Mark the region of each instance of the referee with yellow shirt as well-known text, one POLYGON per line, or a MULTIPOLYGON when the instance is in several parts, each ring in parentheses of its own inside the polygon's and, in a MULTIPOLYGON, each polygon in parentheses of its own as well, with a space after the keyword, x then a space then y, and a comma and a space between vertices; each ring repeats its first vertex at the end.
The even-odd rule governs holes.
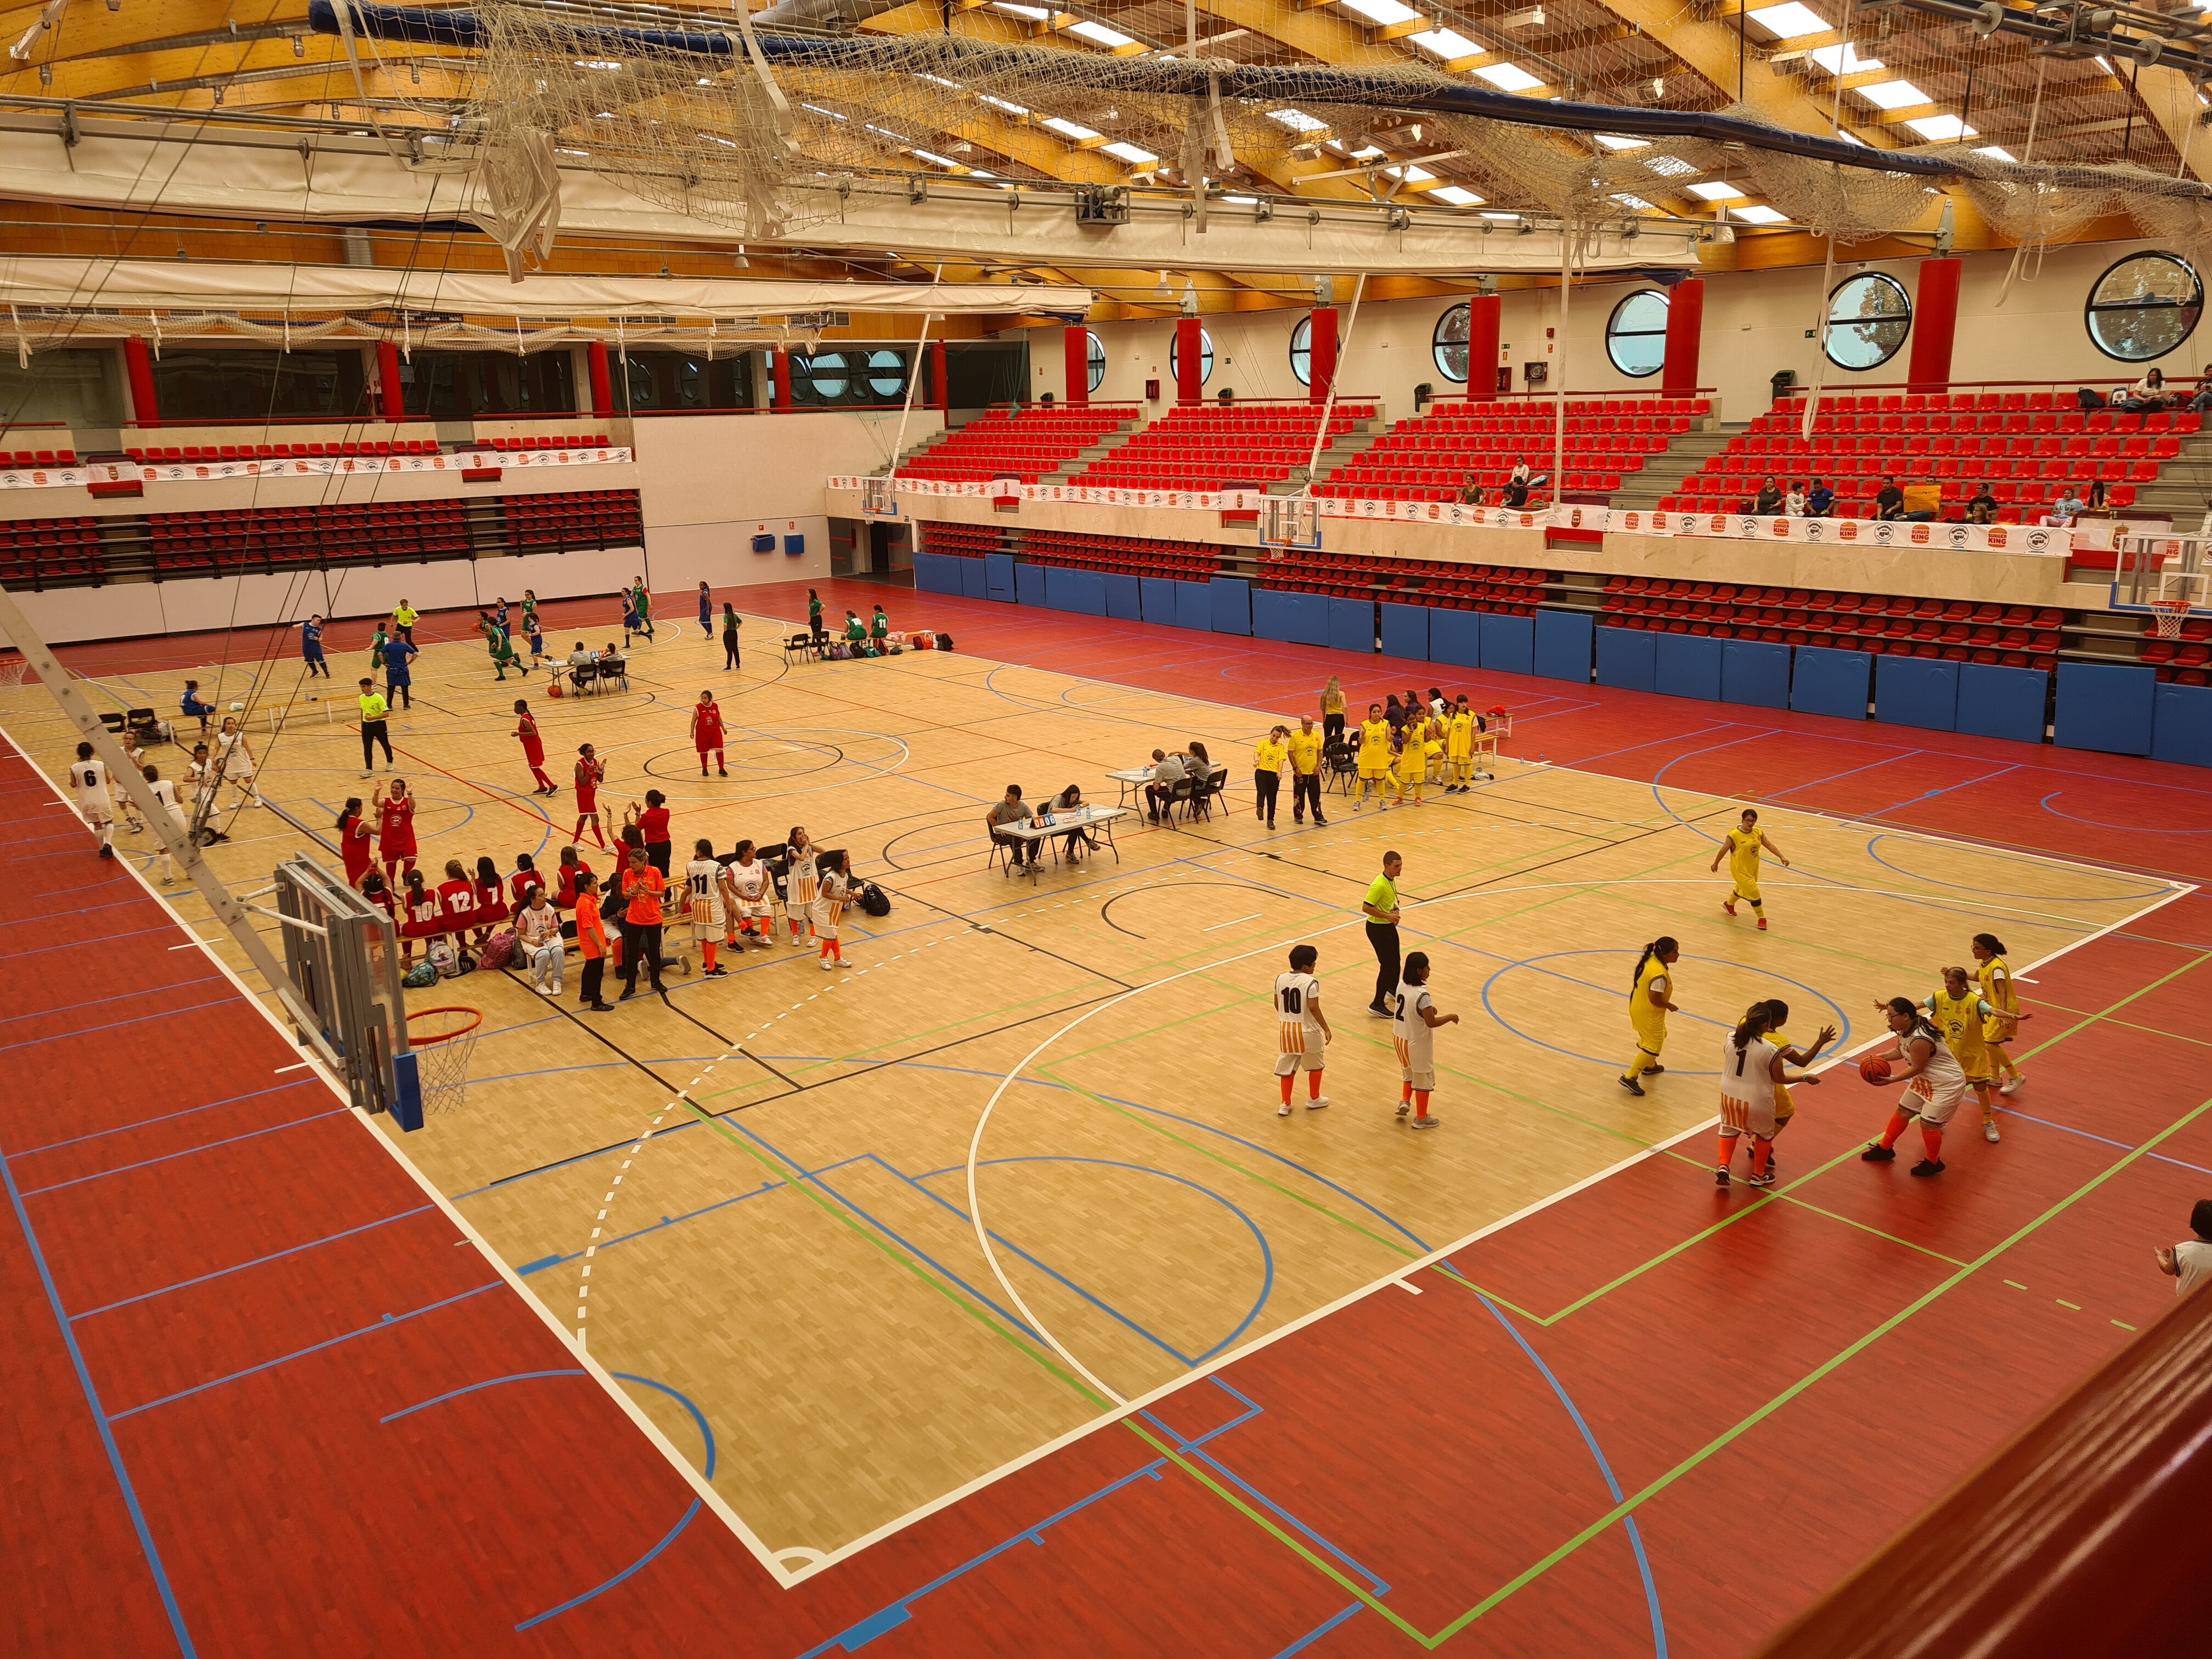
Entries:
POLYGON ((1394 1018, 1395 1012, 1395 1000, 1401 980, 1401 947, 1397 925, 1401 915, 1395 883, 1403 866, 1400 854, 1389 850, 1383 854, 1381 872, 1367 890, 1362 906, 1367 936, 1379 962, 1375 995, 1369 1012, 1377 1018, 1394 1018))
POLYGON ((1255 817, 1263 819, 1267 828, 1274 829, 1274 816, 1279 793, 1281 768, 1287 757, 1287 728, 1277 724, 1255 747, 1255 817))
POLYGON ((1310 803, 1316 826, 1325 826, 1327 821, 1322 811, 1319 767, 1323 748, 1322 735, 1316 731, 1311 716, 1301 717, 1300 730, 1288 734, 1284 741, 1292 772, 1294 823, 1302 823, 1310 803))
POLYGON ((388 735, 386 700, 376 689, 374 680, 364 677, 358 684, 360 695, 358 700, 363 758, 363 780, 372 776, 375 746, 381 744, 387 770, 395 764, 388 735))

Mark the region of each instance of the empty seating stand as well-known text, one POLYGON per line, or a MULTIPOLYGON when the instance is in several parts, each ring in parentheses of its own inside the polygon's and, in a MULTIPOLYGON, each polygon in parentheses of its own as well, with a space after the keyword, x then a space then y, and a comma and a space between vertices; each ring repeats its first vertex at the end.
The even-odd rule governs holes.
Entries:
POLYGON ((39 588, 56 585, 87 585, 101 580, 104 571, 97 520, 90 517, 0 520, 0 581, 39 588))
POLYGON ((2159 679, 2197 685, 2208 684, 2208 675, 2212 673, 2212 621, 2192 620, 2184 623, 2180 636, 2173 641, 2147 636, 2137 649, 2136 662, 2155 666, 2159 679))
POLYGON ((1614 576, 1607 579, 1600 621, 1608 626, 2021 667, 2051 669, 2060 647, 2063 613, 2056 609, 1643 578, 1614 576))
POLYGON ((1074 532, 1038 531, 1028 532, 1024 541, 1029 563, 1124 574, 1201 582, 1212 577, 1221 568, 1221 549, 1204 544, 1074 532))
POLYGON ((211 574, 327 562, 368 562, 467 556, 471 546, 462 502, 457 501, 319 504, 315 506, 148 514, 144 520, 155 572, 163 574, 211 574))
POLYGON ((498 452, 514 452, 537 450, 569 450, 612 447, 607 435, 594 434, 569 434, 481 438, 464 447, 488 448, 498 452))
POLYGON ((922 537, 921 550, 927 553, 967 558, 980 558, 988 554, 1005 551, 1003 532, 995 526, 973 526, 949 523, 925 522, 921 526, 922 537))
POLYGON ((1544 599, 1544 586, 1553 576, 1541 569, 1375 557, 1293 549, 1271 550, 1260 567, 1259 584, 1262 588, 1355 599, 1371 599, 1431 607, 1531 616, 1544 599))
POLYGON ((438 454, 442 447, 434 439, 392 441, 270 443, 129 447, 125 452, 132 461, 151 465, 230 463, 243 460, 348 457, 376 457, 438 454))
POLYGON ((898 467, 900 477, 945 482, 983 482, 1008 476, 1032 484, 1078 459, 1080 453, 1139 417, 1133 406, 1056 407, 994 411, 946 432, 917 456, 898 467))
MULTIPOLYGON (((1536 474, 1547 474, 1552 469, 1556 421, 1554 404, 1535 400, 1525 403, 1458 403, 1434 406, 1425 415, 1401 423, 1316 487, 1315 494, 1347 498, 1420 501, 1455 500, 1469 476, 1487 492, 1502 489, 1517 460, 1525 459, 1536 474)), ((1711 414, 1710 402, 1703 399, 1569 399, 1565 413, 1565 459, 1560 492, 1605 495, 1621 488, 1623 476, 1642 471, 1648 457, 1664 452, 1676 437, 1711 414)))
MULTIPOLYGON (((1261 485, 1285 480, 1310 458, 1322 414, 1318 405, 1253 406, 1213 404, 1178 408, 1137 433, 1128 442, 1084 471, 1075 482, 1093 487, 1206 490, 1237 484, 1261 485)), ((1351 432, 1358 422, 1375 418, 1377 410, 1370 402, 1337 404, 1328 424, 1328 440, 1351 432)))
POLYGON ((597 490, 504 497, 501 501, 509 546, 560 549, 633 544, 643 540, 639 497, 635 490, 597 490))
POLYGON ((2128 508, 2142 486, 2156 482, 2162 464, 2179 457, 2181 439, 2200 430, 2201 416, 2186 411, 2138 415, 2110 410, 2081 412, 2070 393, 1989 393, 1824 397, 1809 436, 1803 433, 1805 399, 1779 402, 1658 504, 1662 508, 1701 514, 1742 511, 1769 475, 1785 490, 1792 478, 1822 477, 1837 494, 1835 517, 1871 518, 1875 495, 1892 473, 1904 484, 1937 483, 1945 507, 1954 510, 1988 480, 2002 522, 2033 521, 2072 483, 2085 492, 2093 479, 2104 482, 2110 507, 2128 508))
POLYGON ((75 467, 78 463, 78 457, 73 448, 64 447, 56 449, 0 450, 0 470, 23 470, 75 467))

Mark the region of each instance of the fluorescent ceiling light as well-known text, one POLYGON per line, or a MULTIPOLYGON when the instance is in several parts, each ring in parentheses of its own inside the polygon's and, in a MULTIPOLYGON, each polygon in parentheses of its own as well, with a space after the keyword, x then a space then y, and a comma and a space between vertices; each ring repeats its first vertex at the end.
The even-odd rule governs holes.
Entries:
POLYGON ((1655 212, 1658 210, 1654 204, 1635 195, 1625 193, 1616 193, 1610 198, 1638 210, 1655 212))
POLYGON ((1133 38, 1097 22, 1086 20, 1070 26, 1066 32, 1079 36, 1107 48, 1115 49, 1134 44, 1133 38))
POLYGON ((1545 84, 1540 79, 1510 64, 1479 66, 1474 72, 1502 89, 1510 92, 1522 91, 1545 84))
POLYGON ((864 126, 869 131, 902 144, 909 142, 905 136, 897 134, 872 124, 864 123, 864 126))
POLYGON ((1226 195, 1222 198, 1225 203, 1243 205, 1250 205, 1256 204, 1258 198, 1253 196, 1241 195, 1226 195))
POLYGON ((952 168, 958 165, 949 158, 922 149, 916 149, 909 151, 915 158, 947 168, 952 168))
POLYGON ((915 72, 916 77, 952 89, 960 89, 960 84, 941 76, 924 72, 915 72))
POLYGON ((1880 60, 1859 54, 1855 47, 1845 44, 1813 49, 1808 54, 1812 60, 1833 75, 1878 70, 1885 66, 1880 60))
POLYGON ((2102 55, 2094 55, 2093 60, 2109 75, 2113 73, 2112 65, 2108 58, 2102 55))
POLYGON ((601 71, 614 71, 622 70, 624 66, 621 62, 605 60, 574 60, 576 67, 601 71))
POLYGON ((1480 216, 1487 220, 1510 222, 1518 222, 1522 216, 1517 212, 1507 211, 1486 211, 1480 216))
POLYGON ((1465 36, 1449 28, 1437 27, 1407 37, 1417 46, 1439 58, 1447 60, 1480 54, 1485 49, 1465 36))
POLYGON ((1267 112, 1267 118, 1297 132, 1306 133, 1325 130, 1328 124, 1299 110, 1286 107, 1267 112))
POLYGON ((1784 3, 1751 9, 1746 14, 1751 20, 1784 40, 1829 32, 1832 26, 1796 0, 1784 0, 1784 3))
POLYGON ((1018 116, 1027 116, 1031 112, 1028 108, 988 94, 978 94, 978 100, 1007 112, 1018 116))
POLYGON ((1647 160, 1644 164, 1650 170, 1665 177, 1678 177, 1696 173, 1699 168, 1677 157, 1663 155, 1647 160))
POLYGON ((848 116, 823 107, 808 103, 802 103, 802 108, 827 118, 842 121, 846 121, 849 119, 848 116))
POLYGON ((1052 15, 1048 9, 1020 3, 1014 3, 1014 0, 995 0, 996 9, 1034 21, 1042 21, 1052 15))
POLYGON ((1610 150, 1620 151, 1649 147, 1650 141, 1607 134, 1595 134, 1595 141, 1610 150))
POLYGON ((1708 201, 1717 202, 1742 199, 1746 193, 1730 183, 1715 181, 1697 183, 1687 186, 1688 192, 1708 201))
POLYGON ((1422 15, 1398 0, 1337 0, 1345 7, 1376 25, 1388 26, 1419 19, 1422 15))
POLYGON ((1387 153, 1379 146, 1369 144, 1347 153, 1352 160, 1364 161, 1383 155, 1387 153))
POLYGON ((1976 130, 1966 125, 1960 117, 1946 114, 1931 117, 1909 119, 1905 125, 1923 137, 1932 142, 1948 142, 1978 135, 1976 130))
POLYGON ((1135 165, 1146 165, 1157 162, 1160 158, 1156 155, 1127 142, 1115 142, 1101 146, 1102 152, 1135 165))
POLYGON ((588 157, 592 152, 586 150, 561 148, 556 149, 556 154, 581 157, 588 157))
POLYGON ((1736 219, 1756 225, 1772 225, 1790 222, 1785 216, 1770 206, 1755 205, 1730 209, 1730 212, 1736 219))
POLYGON ((1992 146, 1976 148, 1975 154, 2010 163, 2016 163, 2017 158, 2002 146, 1992 146))
POLYGON ((1102 137, 1097 131, 1062 118, 1044 118, 1041 125, 1063 137, 1077 142, 1085 142, 1102 137))
POLYGON ((1426 192, 1429 199, 1443 201, 1452 205, 1466 207, 1478 205, 1485 199, 1469 190, 1457 185, 1443 185, 1426 192))
POLYGON ((1889 110, 1930 101, 1927 95, 1908 81, 1901 79, 1853 88, 1856 95, 1880 108, 1889 110))

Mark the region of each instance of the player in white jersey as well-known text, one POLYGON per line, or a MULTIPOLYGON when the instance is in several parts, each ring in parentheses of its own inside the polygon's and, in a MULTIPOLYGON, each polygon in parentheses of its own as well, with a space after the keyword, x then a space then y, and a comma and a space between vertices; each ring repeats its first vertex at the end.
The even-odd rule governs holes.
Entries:
POLYGON ((1944 1040, 1942 1033, 1925 1018, 1923 1009, 1910 998, 1897 997, 1878 1005, 1896 1039, 1887 1050, 1868 1055, 1865 1060, 1888 1060, 1887 1073, 1868 1079, 1881 1084, 1908 1083, 1882 1139, 1868 1146, 1860 1155, 1864 1161, 1887 1163, 1895 1159, 1894 1145, 1915 1116, 1919 1119, 1925 1157, 1910 1170, 1914 1176, 1934 1176, 1945 1170, 1941 1153, 1944 1127, 1968 1092, 1966 1072, 1944 1040))
POLYGON ((820 945, 819 960, 823 972, 843 965, 839 922, 853 889, 848 854, 840 848, 821 854, 816 858, 817 890, 811 906, 812 931, 820 945))
POLYGON ((1748 1185, 1771 1187, 1774 1179, 1771 1163, 1774 1139, 1779 1129, 1777 1118, 1778 1091, 1784 1079, 1784 1050, 1768 1039, 1771 1013, 1766 1002, 1754 1004, 1730 1035, 1723 1040, 1721 1053, 1721 1103, 1716 1181, 1720 1187, 1729 1186, 1734 1155, 1741 1137, 1747 1133, 1753 1138, 1748 1185))
POLYGON ((1429 1111, 1430 1097, 1435 1088, 1434 1029, 1459 1021, 1459 1015, 1439 1015, 1429 989, 1430 959, 1426 952, 1416 951, 1408 954, 1401 969, 1401 983, 1393 998, 1393 1039, 1401 1073, 1401 1095, 1395 1118, 1419 1130, 1437 1127, 1441 1121, 1429 1111))
POLYGON ((771 875, 765 863, 757 859, 753 841, 738 842, 734 860, 724 868, 725 900, 730 921, 737 932, 728 937, 734 946, 741 940, 754 942, 762 949, 773 948, 773 904, 771 875))
MULTIPOLYGON (((161 778, 156 769, 150 764, 143 767, 142 775, 156 800, 167 813, 169 823, 179 838, 188 837, 188 823, 174 783, 161 778)), ((173 860, 167 842, 162 840, 156 857, 162 884, 169 885, 173 878, 173 860)))
POLYGON ((1275 1067, 1280 1086, 1279 1117, 1291 1115, 1294 1075, 1303 1067, 1309 1079, 1308 1110, 1323 1109, 1330 1103, 1322 1091, 1326 1047, 1334 1036, 1322 1007, 1320 982, 1313 972, 1319 953, 1311 945, 1301 945, 1290 951, 1288 971, 1276 976, 1272 999, 1279 1025, 1278 1058, 1275 1067))
POLYGON ((216 743, 216 771, 221 778, 232 783, 238 792, 238 805, 242 809, 260 805, 255 789, 256 765, 245 735, 234 718, 225 717, 216 743))
POLYGON ((704 977, 726 977, 728 970, 718 965, 716 953, 726 925, 721 866, 714 858, 710 840, 700 839, 695 842, 695 855, 684 872, 693 939, 701 945, 704 977))
POLYGON ((112 792, 106 763, 95 757, 93 744, 88 741, 77 744, 76 758, 70 768, 70 777, 79 812, 99 836, 98 855, 104 860, 114 857, 112 838, 113 827, 112 792))

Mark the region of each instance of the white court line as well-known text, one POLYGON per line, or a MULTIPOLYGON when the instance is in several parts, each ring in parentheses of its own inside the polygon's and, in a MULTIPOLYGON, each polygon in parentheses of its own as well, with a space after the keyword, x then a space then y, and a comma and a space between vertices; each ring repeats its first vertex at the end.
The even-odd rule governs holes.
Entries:
POLYGON ((1264 913, 1252 913, 1252 915, 1212 925, 1201 931, 1205 932, 1212 932, 1253 920, 1261 919, 1264 913))

